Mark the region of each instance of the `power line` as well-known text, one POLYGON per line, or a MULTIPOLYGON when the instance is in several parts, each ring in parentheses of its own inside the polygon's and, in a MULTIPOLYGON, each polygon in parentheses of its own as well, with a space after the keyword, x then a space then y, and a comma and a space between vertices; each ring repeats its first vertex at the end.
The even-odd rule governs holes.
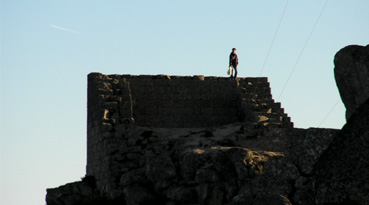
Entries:
POLYGON ((293 67, 287 80, 283 87, 281 92, 278 98, 278 100, 280 99, 291 77, 294 72, 299 61, 305 49, 305 48, 309 41, 321 16, 328 2, 328 0, 326 0, 326 1, 317 19, 314 24, 312 29, 303 47, 296 61, 296 62, 293 67))
POLYGON ((337 100, 337 101, 328 113, 323 119, 319 125, 318 127, 320 127, 327 118, 331 113, 340 101, 340 99, 337 100))
POLYGON ((260 76, 262 75, 263 71, 269 56, 270 52, 275 40, 277 34, 281 23, 285 13, 289 0, 287 0, 283 11, 281 16, 277 27, 272 40, 271 44, 267 53, 267 55, 263 64, 260 74, 260 76))

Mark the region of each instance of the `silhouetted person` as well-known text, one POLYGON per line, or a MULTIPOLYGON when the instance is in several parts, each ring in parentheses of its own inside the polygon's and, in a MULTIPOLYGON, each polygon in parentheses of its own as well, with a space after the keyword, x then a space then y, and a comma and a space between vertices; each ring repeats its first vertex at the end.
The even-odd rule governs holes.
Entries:
POLYGON ((232 51, 230 55, 229 62, 229 66, 233 68, 231 70, 231 74, 230 78, 235 80, 237 77, 237 73, 238 73, 237 69, 238 63, 238 57, 236 53, 236 48, 232 48, 232 51), (234 76, 233 74, 233 69, 235 72, 234 76))

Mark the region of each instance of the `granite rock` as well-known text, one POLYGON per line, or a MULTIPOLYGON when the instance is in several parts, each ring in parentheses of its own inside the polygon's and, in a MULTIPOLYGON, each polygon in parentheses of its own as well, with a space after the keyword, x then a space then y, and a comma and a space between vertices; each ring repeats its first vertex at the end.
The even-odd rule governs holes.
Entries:
POLYGON ((153 183, 157 191, 162 190, 168 188, 173 182, 177 177, 176 168, 171 159, 167 154, 161 154, 163 155, 159 156, 150 162, 146 167, 146 175, 149 180, 153 183))
POLYGON ((145 188, 140 186, 131 186, 124 188, 123 192, 124 192, 125 201, 127 205, 149 205, 157 203, 157 200, 148 189, 145 188))
POLYGON ((348 120, 355 111, 357 107, 364 103, 369 97, 369 45, 365 46, 351 45, 341 49, 335 56, 334 61, 335 66, 334 71, 337 86, 339 90, 342 100, 345 105, 346 109, 346 119, 348 120))
POLYGON ((312 170, 314 165, 323 152, 327 149, 331 142, 337 134, 339 130, 332 129, 311 128, 307 129, 293 129, 288 136, 287 148, 285 153, 286 159, 296 166, 302 175, 311 175, 312 170))
POLYGON ((77 204, 89 199, 90 198, 94 195, 94 191, 92 187, 87 183, 82 181, 78 181, 80 182, 69 183, 59 187, 50 189, 47 189, 46 202, 49 205, 72 205, 77 204))
POLYGON ((316 197, 316 204, 331 204, 335 203, 346 204, 369 204, 369 120, 369 99, 363 104, 361 105, 351 117, 346 124, 319 159, 315 166, 313 179, 315 187, 316 197))

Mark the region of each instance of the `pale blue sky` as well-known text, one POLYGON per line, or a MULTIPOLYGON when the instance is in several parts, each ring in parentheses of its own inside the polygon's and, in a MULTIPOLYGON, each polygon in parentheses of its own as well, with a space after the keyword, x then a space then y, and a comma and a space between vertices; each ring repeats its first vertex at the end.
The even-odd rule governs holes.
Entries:
MULTIPOLYGON (((239 77, 255 77, 259 75, 287 0, 233 1, 173 1, 109 1, 1 0, 1 182, 0 203, 6 205, 44 205, 45 189, 78 180, 84 175, 86 160, 86 77, 89 72, 100 72, 108 74, 154 74, 226 76, 228 57, 232 47, 237 48, 240 61, 239 77)), ((369 44, 369 0, 330 0, 327 5, 279 101, 291 117, 297 128, 317 127, 327 115, 332 106, 340 99, 333 76, 333 57, 338 50, 349 44, 369 44)), ((263 72, 270 82, 273 96, 277 100, 325 2, 320 0, 290 0, 263 72)), ((341 128, 345 122, 343 105, 340 101, 320 127, 341 128)))

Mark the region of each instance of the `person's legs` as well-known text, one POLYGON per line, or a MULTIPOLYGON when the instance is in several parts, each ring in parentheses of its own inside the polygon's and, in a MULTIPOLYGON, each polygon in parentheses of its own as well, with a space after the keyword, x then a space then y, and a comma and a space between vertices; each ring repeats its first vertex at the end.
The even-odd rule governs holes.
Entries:
POLYGON ((238 78, 237 77, 238 71, 237 72, 237 67, 234 67, 235 72, 234 79, 238 78))
POLYGON ((233 65, 231 71, 230 79, 233 79, 233 68, 234 70, 233 65))

